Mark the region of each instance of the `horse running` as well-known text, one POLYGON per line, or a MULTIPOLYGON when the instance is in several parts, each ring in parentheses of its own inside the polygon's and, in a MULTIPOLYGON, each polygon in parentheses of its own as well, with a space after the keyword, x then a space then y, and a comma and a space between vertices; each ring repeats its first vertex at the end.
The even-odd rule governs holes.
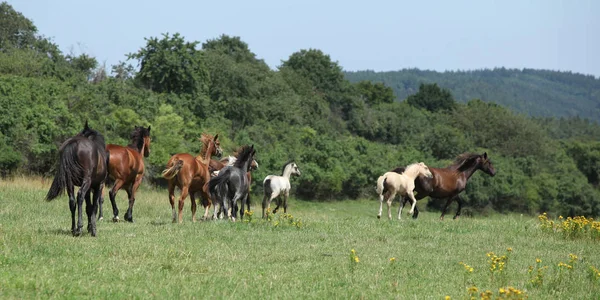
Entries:
MULTIPOLYGON (((454 220, 460 216, 462 206, 464 202, 459 195, 464 190, 469 179, 478 169, 493 177, 496 172, 491 161, 486 152, 481 155, 472 153, 464 153, 458 156, 451 166, 444 168, 429 168, 432 174, 432 178, 426 178, 420 175, 415 181, 415 191, 417 192, 416 199, 419 200, 428 196, 439 199, 448 199, 441 213, 440 219, 443 219, 447 209, 453 200, 458 201, 458 206, 454 220)), ((415 213, 412 218, 417 218, 419 209, 415 208, 415 213)), ((408 201, 405 197, 404 204, 408 201)))
POLYGON ((57 172, 54 178, 51 186, 46 196, 46 200, 50 201, 61 195, 66 188, 69 199, 69 205, 71 213, 72 225, 71 231, 74 236, 80 236, 82 232, 82 212, 83 200, 85 197, 86 203, 86 212, 88 219, 88 231, 92 236, 96 236, 97 232, 96 227, 96 215, 99 200, 107 175, 107 166, 108 156, 105 150, 105 142, 103 136, 95 130, 90 129, 86 120, 84 128, 80 133, 64 142, 59 149, 59 162, 57 172), (77 203, 74 194, 74 186, 79 186, 80 188, 77 194, 77 203), (77 207, 78 213, 78 219, 77 226, 75 226, 75 211, 77 207), (93 199, 90 198, 93 191, 93 199))
MULTIPOLYGON (((219 174, 220 170, 228 166, 233 166, 236 160, 236 156, 230 155, 219 160, 210 159, 209 169, 211 173, 211 177, 215 177, 219 174)), ((247 172, 248 182, 252 183, 252 171, 258 170, 258 165, 257 160, 253 159, 250 166, 250 170, 247 172)), ((250 193, 250 184, 248 187, 248 193, 246 196, 246 200, 241 202, 245 202, 247 206, 247 210, 250 211, 251 200, 250 193)), ((240 207, 239 211, 241 218, 243 218, 244 212, 244 207, 240 207)), ((238 206, 233 208, 234 212, 233 213, 234 217, 237 217, 238 206)), ((241 148, 234 152, 234 155, 238 155, 242 148, 241 148)))
POLYGON ((214 218, 216 219, 222 208, 229 219, 235 221, 235 216, 232 212, 237 205, 238 200, 242 200, 242 208, 244 207, 249 191, 250 182, 247 175, 250 170, 250 166, 256 152, 253 146, 244 146, 240 151, 233 166, 227 167, 221 170, 217 176, 209 180, 208 187, 209 193, 215 202, 214 209, 214 218))
MULTIPOLYGON (((133 222, 132 212, 135 201, 135 194, 143 179, 145 168, 143 157, 148 157, 150 153, 150 126, 147 128, 136 126, 130 137, 130 143, 127 147, 113 144, 108 144, 105 149, 110 153, 110 157, 108 167, 108 175, 110 180, 114 181, 113 186, 109 193, 110 200, 113 210, 113 221, 119 221, 119 211, 115 200, 117 192, 124 187, 128 195, 129 203, 128 209, 124 217, 126 221, 133 222)), ((99 219, 103 220, 103 198, 101 196, 99 210, 99 219)))
POLYGON ((172 209, 172 219, 174 223, 176 222, 183 223, 183 217, 182 215, 185 199, 189 194, 191 201, 192 221, 196 223, 196 208, 195 193, 200 192, 203 199, 202 205, 205 207, 204 219, 208 218, 209 209, 211 202, 206 185, 210 179, 210 173, 208 167, 211 156, 221 156, 222 152, 218 138, 218 134, 214 136, 207 134, 202 134, 200 139, 203 145, 199 155, 195 157, 186 153, 175 154, 169 160, 165 169, 162 173, 163 177, 168 180, 168 187, 169 199, 172 209), (175 187, 179 187, 181 191, 178 208, 178 214, 175 210, 175 197, 174 193, 175 187))
MULTIPOLYGON (((283 165, 282 176, 272 175, 267 175, 263 181, 264 195, 262 203, 262 217, 265 218, 265 208, 268 212, 270 208, 271 201, 281 195, 283 198, 284 213, 287 213, 287 201, 289 196, 289 192, 291 188, 290 179, 291 175, 296 175, 300 177, 301 173, 296 163, 291 161, 283 165)), ((276 208, 272 212, 276 213, 280 206, 282 201, 278 199, 276 208)))
MULTIPOLYGON (((408 196, 412 201, 412 205, 409 214, 413 214, 416 204, 416 200, 413 191, 415 187, 414 179, 421 175, 422 176, 431 177, 432 174, 428 167, 422 162, 409 165, 405 169, 401 174, 394 172, 387 172, 378 178, 376 190, 379 195, 380 206, 378 216, 376 217, 381 218, 383 201, 386 200, 388 208, 388 218, 391 219, 391 205, 397 193, 398 193, 402 196, 408 196)), ((401 203, 398 212, 398 219, 401 219, 401 212, 405 203, 401 203)))

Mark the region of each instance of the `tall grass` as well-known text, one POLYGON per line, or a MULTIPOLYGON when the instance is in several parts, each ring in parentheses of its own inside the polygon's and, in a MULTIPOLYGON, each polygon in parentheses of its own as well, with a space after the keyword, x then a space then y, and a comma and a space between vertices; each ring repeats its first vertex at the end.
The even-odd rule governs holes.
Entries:
MULTIPOLYGON (((505 297, 509 287, 522 292, 532 299, 591 299, 600 294, 600 280, 593 275, 592 267, 600 268, 599 241, 587 239, 567 239, 541 231, 536 217, 516 215, 501 215, 438 221, 439 213, 422 213, 416 221, 404 216, 403 220, 376 219, 378 201, 372 200, 320 203, 291 200, 288 219, 301 220, 301 224, 276 223, 281 218, 277 215, 270 221, 264 221, 254 215, 252 222, 211 221, 192 223, 189 198, 185 205, 183 224, 172 224, 166 190, 145 187, 138 192, 134 212, 135 223, 114 223, 107 221, 99 223, 97 239, 87 234, 75 239, 70 233, 70 216, 66 195, 50 203, 43 200, 50 183, 40 179, 18 178, 0 182, 0 298, 290 298, 445 299, 464 299, 469 297, 469 291, 479 299, 486 290, 494 297, 505 297), (491 271, 491 252, 495 253, 497 263, 504 261, 502 271, 491 271), (571 262, 569 254, 577 255, 577 260, 569 269, 558 264, 571 262), (541 268, 541 282, 535 281, 541 268)), ((120 192, 117 200, 122 212, 126 210, 125 192, 120 192)), ((105 205, 106 220, 113 216, 109 205, 105 205)), ((253 210, 260 210, 259 199, 254 199, 253 210)))

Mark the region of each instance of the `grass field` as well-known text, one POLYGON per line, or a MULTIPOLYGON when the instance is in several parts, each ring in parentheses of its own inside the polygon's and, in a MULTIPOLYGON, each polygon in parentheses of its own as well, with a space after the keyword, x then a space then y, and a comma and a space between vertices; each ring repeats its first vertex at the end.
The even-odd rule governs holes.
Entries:
MULTIPOLYGON (((493 298, 503 295, 499 289, 511 286, 526 294, 530 299, 600 299, 600 281, 589 267, 600 268, 600 242, 587 238, 573 240, 542 232, 534 216, 500 215, 439 221, 437 212, 423 212, 416 221, 407 218, 391 221, 375 218, 379 203, 373 200, 321 203, 290 200, 290 212, 296 225, 275 215, 271 222, 260 220, 260 205, 257 198, 253 201, 254 217, 251 223, 221 221, 191 222, 190 201, 185 202, 184 224, 172 224, 166 190, 143 188, 139 191, 134 212, 135 223, 105 221, 98 224, 98 238, 93 238, 87 232, 77 239, 70 234, 70 215, 66 195, 50 203, 43 200, 50 183, 35 179, 18 179, 0 182, 0 298, 184 298, 323 299, 327 298, 406 299, 469 299, 468 288, 477 287, 477 300, 482 291, 490 290, 493 298), (488 252, 509 257, 501 272, 498 267, 492 276, 488 252), (529 266, 536 266, 536 259, 541 259, 539 271, 528 272, 529 266), (570 263, 569 253, 577 256, 576 263, 570 263), (562 261, 573 268, 558 267, 562 261)), ((125 192, 119 192, 118 206, 123 214, 126 209, 125 192)), ((105 205, 105 218, 111 219, 110 205, 105 205)))

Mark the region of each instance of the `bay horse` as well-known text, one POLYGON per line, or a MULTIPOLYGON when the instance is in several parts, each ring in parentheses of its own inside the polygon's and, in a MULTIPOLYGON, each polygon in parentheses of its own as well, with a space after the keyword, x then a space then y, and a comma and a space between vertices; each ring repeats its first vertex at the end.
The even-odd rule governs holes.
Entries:
POLYGON ((262 217, 266 218, 265 211, 270 209, 271 200, 278 198, 281 195, 284 200, 278 199, 276 208, 272 211, 276 213, 283 201, 284 213, 287 213, 287 202, 291 188, 290 179, 291 175, 301 176, 301 173, 296 163, 292 161, 290 161, 283 165, 282 176, 274 175, 267 175, 263 181, 264 196, 262 203, 262 217))
POLYGON ((66 188, 69 199, 69 206, 71 213, 72 226, 71 229, 73 236, 80 236, 82 232, 82 209, 84 197, 86 202, 86 212, 88 219, 88 231, 92 236, 96 236, 97 232, 96 225, 96 216, 98 204, 107 175, 107 171, 108 155, 105 149, 105 144, 104 137, 98 132, 89 128, 87 120, 84 127, 80 133, 73 137, 66 140, 59 148, 59 159, 58 168, 50 188, 46 196, 46 200, 50 201, 61 195, 66 188), (74 186, 80 187, 78 192, 76 201, 74 194, 74 186), (78 213, 78 218, 77 227, 75 224, 75 211, 77 207, 78 213), (93 199, 90 198, 93 191, 93 199))
MULTIPOLYGON (((148 157, 150 153, 150 145, 151 141, 150 134, 151 127, 146 128, 141 126, 136 126, 130 136, 130 142, 128 146, 124 146, 112 144, 107 144, 106 149, 110 155, 108 167, 108 175, 110 180, 115 182, 109 192, 110 199, 113 210, 113 221, 119 222, 119 211, 115 199, 118 191, 123 188, 126 190, 129 202, 129 207, 124 217, 126 221, 133 222, 132 212, 135 201, 135 194, 144 177, 145 167, 143 157, 148 157)), ((99 219, 103 220, 103 207, 104 197, 101 196, 99 210, 99 219)))
MULTIPOLYGON (((488 156, 487 151, 482 154, 468 153, 463 153, 456 158, 453 164, 445 168, 430 168, 433 178, 426 178, 420 175, 415 181, 415 191, 417 192, 416 199, 419 200, 428 196, 439 199, 447 199, 439 219, 443 220, 446 210, 453 200, 457 200, 458 206, 454 220, 460 216, 462 206, 464 202, 459 195, 464 190, 469 179, 478 169, 493 177, 496 173, 491 160, 488 156)), ((418 210, 415 206, 415 212, 412 218, 418 218, 418 210)), ((405 197, 404 204, 408 201, 405 197)))
POLYGON ((223 207, 226 217, 235 222, 235 209, 239 200, 242 200, 242 208, 244 207, 250 187, 250 182, 248 179, 248 174, 250 170, 250 166, 256 153, 253 145, 251 146, 243 146, 236 158, 234 165, 223 168, 216 177, 213 177, 208 184, 208 189, 212 199, 215 203, 214 208, 214 218, 216 219, 220 212, 223 207))
POLYGON ((205 209, 204 218, 208 218, 208 211, 211 204, 211 199, 205 185, 210 181, 210 174, 208 166, 211 156, 215 155, 221 157, 222 151, 218 138, 218 134, 213 137, 212 135, 203 133, 200 139, 202 143, 202 147, 199 155, 195 157, 186 153, 175 154, 170 158, 162 175, 168 182, 169 201, 172 208, 172 219, 174 224, 176 222, 183 223, 183 210, 185 198, 189 195, 191 200, 192 221, 196 223, 196 208, 195 193, 200 192, 203 200, 202 203, 205 209), (174 193, 175 187, 179 187, 181 191, 178 207, 178 214, 175 210, 175 197, 174 193))
MULTIPOLYGON (((422 162, 419 163, 414 163, 406 167, 402 173, 393 172, 387 172, 378 178, 376 189, 379 195, 380 206, 379 209, 378 218, 381 218, 383 201, 386 200, 388 209, 388 218, 391 219, 391 206, 395 197, 398 192, 402 198, 405 196, 412 200, 412 205, 409 214, 413 214, 416 205, 416 201, 413 191, 415 188, 415 179, 419 176, 423 176, 427 178, 433 177, 432 173, 426 165, 422 162)), ((404 204, 401 200, 400 206, 398 212, 398 219, 401 219, 401 214, 404 204)))

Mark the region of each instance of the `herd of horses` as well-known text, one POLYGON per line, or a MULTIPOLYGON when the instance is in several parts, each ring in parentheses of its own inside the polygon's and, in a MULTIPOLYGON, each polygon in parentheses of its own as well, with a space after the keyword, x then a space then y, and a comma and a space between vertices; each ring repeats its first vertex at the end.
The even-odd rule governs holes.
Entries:
MULTIPOLYGON (((88 229, 92 236, 96 236, 96 219, 102 220, 103 188, 105 184, 112 183, 109 196, 113 210, 113 221, 119 221, 119 212, 115 198, 119 190, 123 189, 127 192, 129 204, 124 220, 133 223, 133 210, 136 192, 142 181, 145 171, 144 158, 150 155, 150 127, 135 127, 130 137, 130 143, 126 146, 106 144, 103 136, 98 131, 91 129, 86 121, 83 130, 63 143, 59 148, 59 160, 55 176, 46 197, 49 202, 67 191, 72 222, 71 231, 74 236, 81 236, 83 224, 82 207, 85 198, 88 229), (75 197, 74 186, 81 187, 75 197), (77 224, 74 216, 78 211, 77 224)), ((201 134, 202 149, 196 157, 186 153, 175 154, 168 161, 162 175, 167 180, 169 200, 172 210, 172 221, 182 223, 185 198, 189 197, 191 201, 192 221, 196 222, 196 194, 200 195, 204 212, 203 219, 209 219, 209 207, 214 206, 212 219, 225 218, 235 221, 239 209, 240 218, 244 218, 244 207, 250 212, 250 184, 252 180, 252 172, 259 167, 255 159, 256 151, 253 145, 244 145, 231 155, 219 160, 212 159, 213 156, 222 157, 223 152, 217 135, 201 134), (175 187, 181 190, 176 211, 175 206, 175 187)), ((378 178, 376 188, 381 203, 377 218, 381 217, 383 201, 387 201, 389 218, 391 219, 391 205, 397 194, 402 197, 398 215, 400 220, 403 206, 411 200, 410 213, 416 219, 418 215, 417 201, 425 197, 448 199, 439 218, 443 218, 450 203, 456 199, 458 206, 455 218, 459 217, 463 203, 459 195, 465 188, 468 180, 478 169, 494 177, 495 169, 487 154, 466 153, 459 156, 453 164, 446 168, 430 168, 422 162, 394 169, 378 178)), ((290 178, 293 174, 300 177, 301 173, 295 161, 288 161, 283 166, 282 175, 267 175, 263 181, 262 217, 265 218, 270 211, 271 201, 276 200, 276 207, 272 213, 276 213, 282 204, 286 214, 289 194, 291 187, 290 178)))

